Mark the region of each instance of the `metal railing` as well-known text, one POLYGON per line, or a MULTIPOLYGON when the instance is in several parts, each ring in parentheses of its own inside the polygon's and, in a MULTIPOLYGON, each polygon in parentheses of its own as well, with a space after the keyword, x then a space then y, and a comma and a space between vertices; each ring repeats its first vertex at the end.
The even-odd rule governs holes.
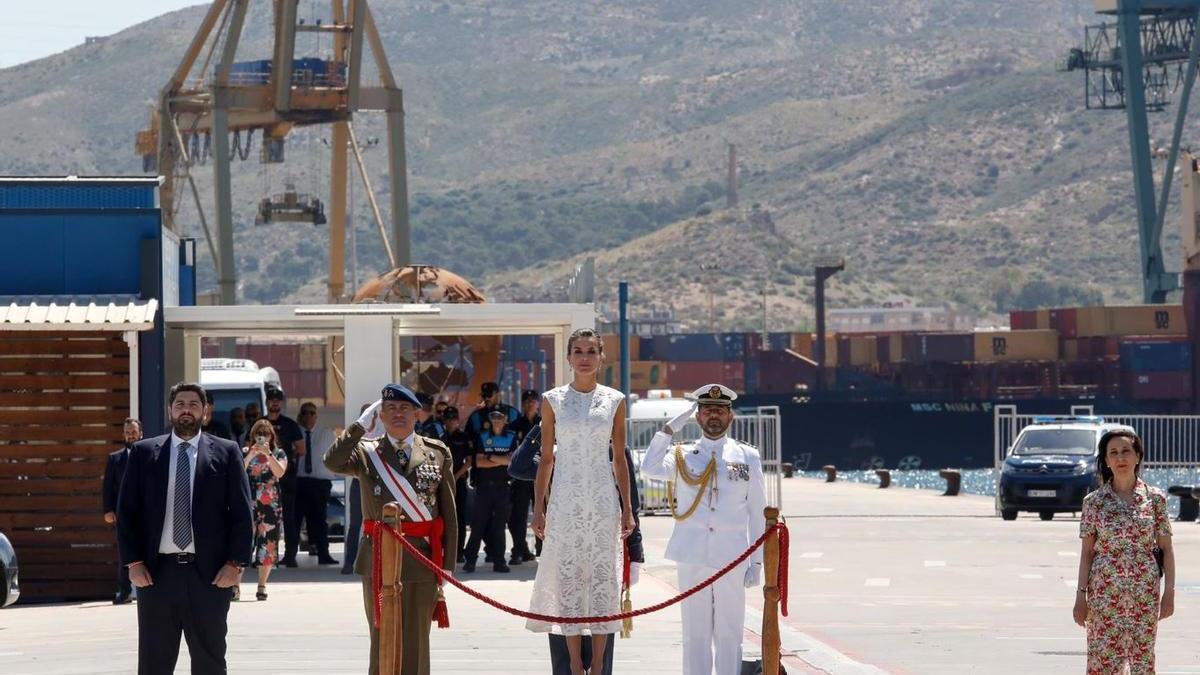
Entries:
MULTIPOLYGON (((729 432, 730 437, 758 449, 762 462, 766 487, 768 505, 781 508, 783 475, 780 410, 776 405, 738 410, 729 432)), ((641 498, 642 513, 660 513, 669 510, 666 481, 646 478, 638 471, 637 484, 641 498)), ((665 420, 644 420, 629 420, 627 424, 627 441, 633 450, 635 464, 639 464, 653 435, 660 430, 665 420)), ((677 442, 692 442, 700 437, 700 430, 694 419, 673 436, 677 442)))
MULTIPOLYGON (((1143 464, 1144 468, 1192 468, 1200 466, 1200 416, 1190 415, 1161 415, 1139 414, 1122 415, 1104 414, 1103 418, 1108 423, 1125 425, 1133 428, 1142 440, 1145 453, 1143 464)), ((1014 405, 998 405, 994 409, 995 468, 1000 469, 1008 449, 1022 429, 1032 423, 1036 415, 1020 414, 1014 405)), ((1093 415, 1091 406, 1073 406, 1070 415, 1093 415)))

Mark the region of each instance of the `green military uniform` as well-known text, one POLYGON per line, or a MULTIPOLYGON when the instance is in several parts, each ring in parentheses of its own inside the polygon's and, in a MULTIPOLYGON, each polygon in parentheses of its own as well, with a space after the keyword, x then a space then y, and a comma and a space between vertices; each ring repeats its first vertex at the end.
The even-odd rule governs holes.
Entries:
MULTIPOLYGON (((357 478, 360 485, 363 520, 382 519, 384 505, 395 500, 379 477, 368 453, 379 451, 386 463, 401 472, 411 484, 434 518, 441 516, 444 522, 442 544, 444 553, 443 568, 453 572, 457 554, 458 525, 454 500, 453 460, 448 447, 440 441, 420 436, 412 436, 411 458, 404 470, 401 454, 386 435, 377 441, 363 440, 364 428, 354 422, 325 454, 324 463, 331 471, 357 478)), ((401 579, 402 584, 403 658, 402 675, 428 675, 430 671, 429 634, 438 591, 436 576, 405 552, 402 556, 401 579)), ((373 541, 364 537, 360 542, 354 571, 362 576, 364 602, 371 637, 370 675, 378 675, 379 633, 374 624, 374 605, 371 586, 373 558, 373 541)), ((407 537, 426 557, 431 557, 431 547, 425 538, 407 537)))

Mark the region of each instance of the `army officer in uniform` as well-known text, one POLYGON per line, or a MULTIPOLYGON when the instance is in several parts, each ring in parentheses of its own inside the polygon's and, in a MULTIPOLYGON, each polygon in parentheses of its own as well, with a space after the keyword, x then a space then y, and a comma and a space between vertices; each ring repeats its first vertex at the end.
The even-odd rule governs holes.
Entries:
MULTIPOLYGON (((734 417, 732 402, 738 394, 723 385, 710 384, 692 393, 698 404, 669 422, 653 437, 640 467, 645 476, 675 483, 671 510, 676 522, 664 557, 676 562, 680 591, 694 587, 736 558, 765 531, 766 492, 759 451, 726 435, 734 417), (703 435, 696 443, 673 444, 672 435, 686 424, 694 409, 703 435)), ((745 616, 745 589, 761 583, 762 552, 760 547, 745 564, 681 603, 682 617, 684 675, 727 675, 741 672, 743 627, 745 616)))
MULTIPOLYGON (((427 557, 440 561, 443 569, 453 572, 457 554, 458 527, 454 498, 454 480, 451 453, 443 442, 417 435, 415 429, 420 402, 414 393, 400 385, 390 384, 382 389, 382 396, 351 425, 325 454, 324 463, 331 471, 357 478, 360 485, 363 520, 382 520, 384 504, 401 500, 401 495, 391 494, 399 479, 405 481, 417 495, 419 508, 428 513, 429 520, 417 522, 405 510, 401 527, 407 539, 427 557), (381 426, 386 433, 376 441, 363 439, 381 426)), ((405 552, 402 558, 402 567, 403 675, 428 675, 430 671, 429 632, 436 605, 442 600, 436 576, 405 552)), ((360 544, 354 571, 363 576, 363 594, 371 641, 370 674, 378 673, 379 634, 374 622, 374 601, 372 585, 372 541, 365 537, 360 544)))

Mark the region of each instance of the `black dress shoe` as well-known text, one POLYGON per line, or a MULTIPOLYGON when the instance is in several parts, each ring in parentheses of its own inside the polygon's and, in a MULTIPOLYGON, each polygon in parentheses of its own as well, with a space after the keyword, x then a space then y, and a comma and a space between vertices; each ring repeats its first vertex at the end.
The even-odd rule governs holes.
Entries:
POLYGON ((280 566, 291 568, 297 568, 299 563, 294 559, 284 559, 280 561, 280 566))
POLYGON ((119 594, 114 597, 113 602, 114 605, 118 605, 127 604, 132 602, 132 594, 119 594))
POLYGON ((337 565, 341 562, 337 560, 328 555, 318 559, 318 565, 337 565))
POLYGON ((523 558, 518 555, 513 555, 508 562, 509 565, 518 565, 523 564, 523 558))
POLYGON ((510 573, 511 571, 510 567, 504 563, 500 562, 493 565, 493 571, 497 573, 510 573))
POLYGON ((476 561, 472 560, 463 563, 462 571, 466 573, 473 573, 476 568, 476 561))
POLYGON ((525 551, 522 556, 524 561, 528 562, 537 560, 535 554, 529 551, 525 551))

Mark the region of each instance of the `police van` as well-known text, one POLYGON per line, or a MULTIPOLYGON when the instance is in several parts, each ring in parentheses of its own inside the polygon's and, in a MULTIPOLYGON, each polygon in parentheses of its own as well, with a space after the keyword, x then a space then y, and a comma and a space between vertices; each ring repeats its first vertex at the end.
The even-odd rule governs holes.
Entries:
POLYGON ((1034 417, 1031 424, 1023 428, 1008 451, 1002 465, 998 487, 998 496, 1002 518, 1015 521, 1020 511, 1037 512, 1042 520, 1051 520, 1056 513, 1081 511, 1084 497, 1099 486, 1098 460, 1100 438, 1109 431, 1120 430, 1134 431, 1128 426, 1108 423, 1100 416, 1057 417, 1034 417))
POLYGON ((254 360, 235 358, 206 358, 201 360, 200 383, 206 391, 212 395, 214 402, 213 417, 228 426, 230 411, 235 408, 243 408, 250 403, 256 403, 265 414, 265 398, 267 385, 271 385, 282 389, 279 373, 272 367, 260 367, 254 360))

